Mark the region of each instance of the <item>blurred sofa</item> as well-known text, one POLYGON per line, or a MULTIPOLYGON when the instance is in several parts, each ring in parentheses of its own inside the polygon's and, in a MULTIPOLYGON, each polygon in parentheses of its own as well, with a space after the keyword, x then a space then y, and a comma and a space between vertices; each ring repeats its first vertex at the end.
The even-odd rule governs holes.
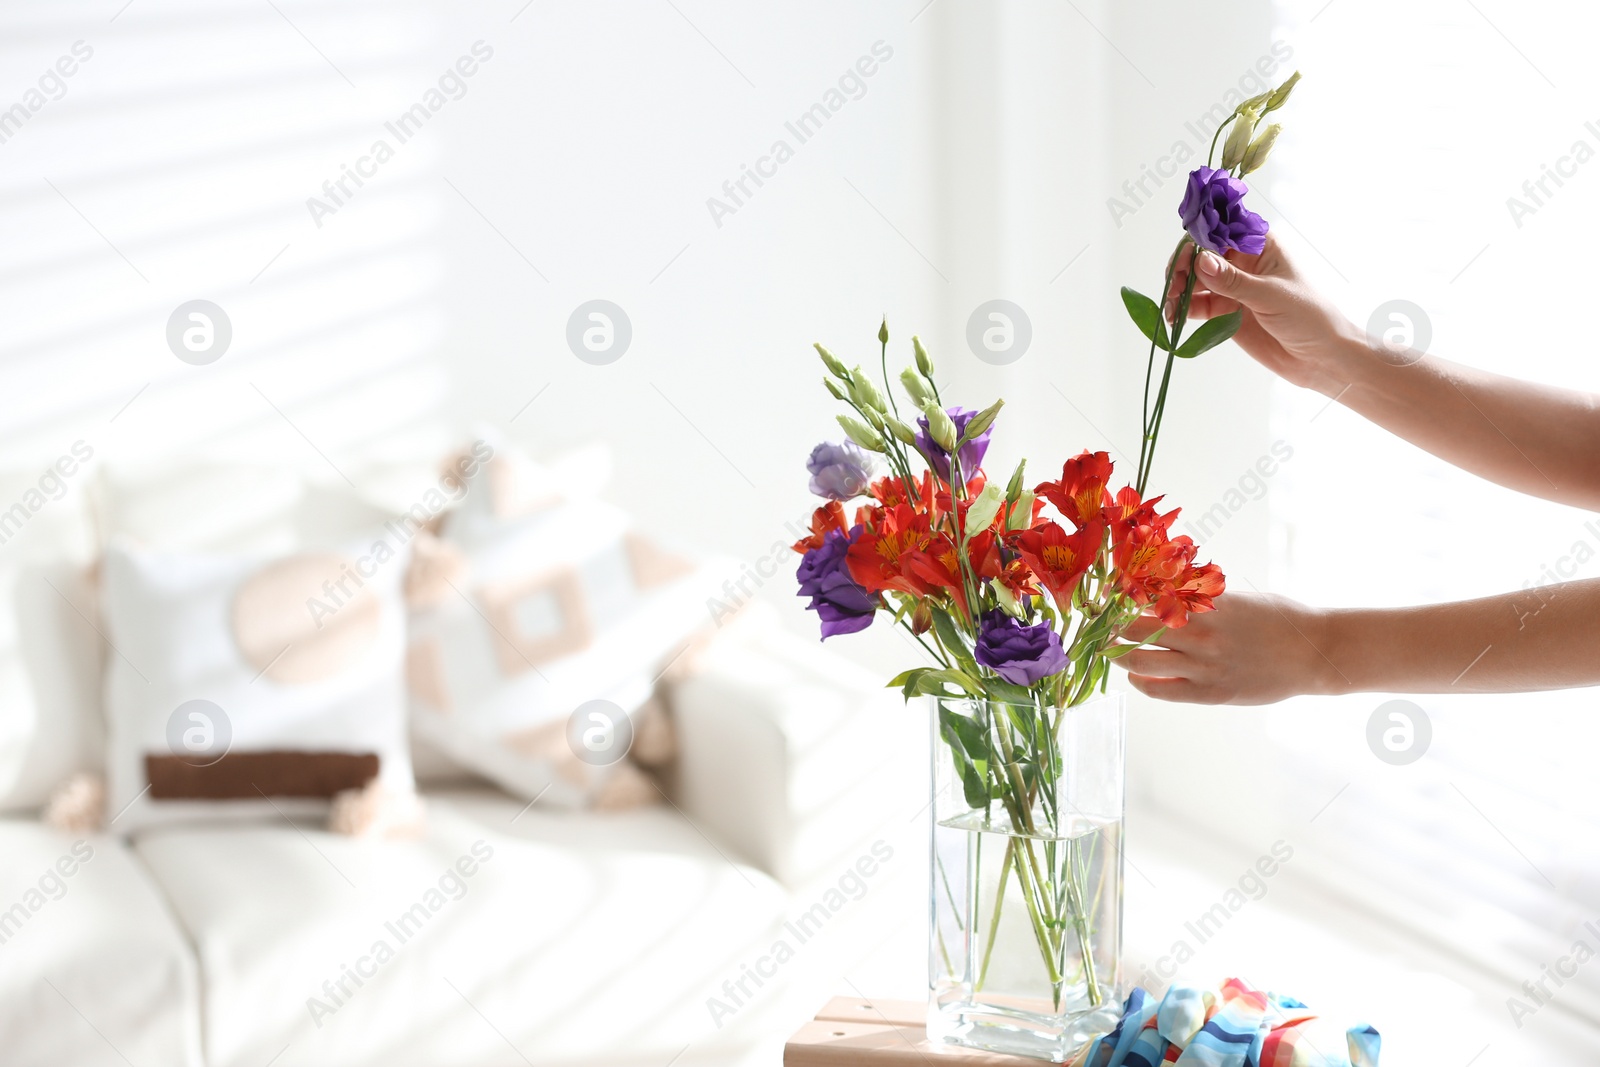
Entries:
MULTIPOLYGON (((662 776, 664 802, 620 812, 559 811, 506 794, 418 744, 412 754, 428 815, 420 838, 392 840, 333 835, 315 820, 281 817, 217 825, 170 825, 121 836, 116 827, 81 833, 47 826, 40 812, 61 781, 104 761, 97 695, 109 649, 95 611, 95 564, 108 527, 196 546, 288 547, 394 511, 382 478, 356 479, 361 490, 295 483, 280 470, 217 469, 131 478, 107 492, 103 472, 89 473, 27 517, 0 548, 0 795, 11 799, 0 815, 0 1064, 297 1065, 732 1063, 771 1056, 785 1033, 808 1018, 862 949, 892 896, 877 885, 914 865, 916 788, 905 780, 906 709, 873 676, 759 615, 730 624, 707 643, 668 695, 679 755, 662 776), (791 920, 811 915, 802 937, 791 920)), ((30 472, 0 487, 20 494, 38 476, 30 472)))

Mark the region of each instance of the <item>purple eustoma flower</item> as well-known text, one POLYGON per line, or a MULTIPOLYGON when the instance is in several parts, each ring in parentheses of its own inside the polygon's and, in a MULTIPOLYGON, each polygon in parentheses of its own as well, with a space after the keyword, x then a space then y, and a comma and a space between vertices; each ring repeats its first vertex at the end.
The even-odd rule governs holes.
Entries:
POLYGON ((834 635, 857 632, 869 626, 877 609, 877 599, 852 578, 848 569, 846 555, 851 544, 864 530, 859 524, 847 534, 837 529, 827 532, 822 545, 804 554, 796 575, 799 585, 798 595, 812 597, 807 609, 816 611, 821 621, 821 635, 824 640, 834 635))
MULTIPOLYGON (((951 475, 949 455, 933 440, 929 431, 928 419, 924 416, 917 420, 916 446, 939 477, 948 483, 951 475)), ((963 480, 970 481, 980 468, 992 435, 992 426, 959 448, 959 463, 963 480)), ((958 441, 978 411, 958 406, 946 409, 956 428, 958 441)))
POLYGON ((1255 255, 1263 252, 1268 225, 1262 217, 1246 209, 1242 201, 1249 188, 1244 182, 1231 176, 1227 171, 1202 165, 1190 173, 1187 189, 1179 209, 1184 228, 1197 245, 1220 255, 1233 250, 1255 255))
POLYGON ((871 477, 871 461, 865 452, 851 441, 838 444, 824 442, 814 447, 807 461, 807 468, 811 476, 809 489, 815 495, 838 501, 848 500, 865 492, 871 477))
POLYGON ((1068 666, 1068 660, 1059 637, 1046 622, 1027 625, 995 608, 981 618, 974 657, 978 663, 993 670, 1005 681, 1021 686, 1030 686, 1041 679, 1060 672, 1068 666))

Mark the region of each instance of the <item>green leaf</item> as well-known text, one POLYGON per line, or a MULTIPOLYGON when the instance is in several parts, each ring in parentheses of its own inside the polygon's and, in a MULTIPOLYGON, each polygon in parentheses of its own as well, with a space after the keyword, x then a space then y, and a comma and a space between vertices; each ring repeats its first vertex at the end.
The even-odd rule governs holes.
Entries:
POLYGON ((933 670, 922 676, 919 682, 924 685, 932 683, 947 683, 957 687, 971 696, 980 697, 984 695, 983 687, 979 682, 963 672, 955 670, 933 670))
POLYGON ((1183 341, 1174 355, 1180 358, 1194 358, 1213 348, 1232 337, 1238 330, 1242 321, 1242 311, 1235 311, 1206 321, 1187 340, 1183 341))
POLYGON ((986 772, 981 772, 966 756, 952 732, 946 727, 940 730, 951 754, 954 767, 958 776, 961 780, 964 797, 969 807, 983 807, 988 802, 988 792, 986 772))
POLYGON ((955 769, 962 782, 964 798, 970 808, 984 807, 989 801, 988 768, 989 764, 987 743, 982 727, 976 722, 941 704, 939 710, 941 735, 950 750, 955 769))
POLYGON ((968 674, 975 676, 979 674, 970 638, 965 634, 950 615, 941 608, 935 607, 931 610, 934 629, 940 642, 968 674))
POLYGON ((1035 700, 1033 692, 1027 687, 1015 685, 1000 679, 984 679, 982 686, 990 699, 1007 704, 1027 706, 1030 710, 1034 706, 1035 700))
POLYGON ((983 726, 973 719, 962 715, 941 704, 939 711, 942 729, 948 729, 958 740, 961 748, 971 759, 988 761, 989 756, 989 747, 987 737, 983 726))
POLYGON ((1170 350, 1170 344, 1160 309, 1154 300, 1128 287, 1122 287, 1121 293, 1124 304, 1133 322, 1147 340, 1151 340, 1162 350, 1170 350))
POLYGON ((986 773, 979 771, 975 766, 968 764, 964 769, 958 762, 958 772, 961 773, 964 797, 969 807, 974 809, 987 806, 990 798, 986 773))
POLYGON ((1104 659, 1109 660, 1118 659, 1132 651, 1154 643, 1164 634, 1166 627, 1162 627, 1152 633, 1142 641, 1115 646, 1105 650, 1102 654, 1104 659))
POLYGON ((897 676, 889 682, 887 687, 901 687, 903 698, 908 701, 913 697, 924 692, 921 686, 923 677, 931 672, 934 668, 921 667, 908 670, 897 676))

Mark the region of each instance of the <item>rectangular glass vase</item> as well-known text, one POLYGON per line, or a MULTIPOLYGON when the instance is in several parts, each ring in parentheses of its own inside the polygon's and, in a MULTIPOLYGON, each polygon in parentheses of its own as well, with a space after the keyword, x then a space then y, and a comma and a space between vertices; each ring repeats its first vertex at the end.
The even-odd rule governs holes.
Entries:
POLYGON ((932 829, 929 1036, 934 1041, 1061 1062, 1092 1038, 1113 1028, 1121 1014, 1122 835, 1124 816, 1124 700, 1113 693, 1067 708, 970 699, 933 701, 932 829))

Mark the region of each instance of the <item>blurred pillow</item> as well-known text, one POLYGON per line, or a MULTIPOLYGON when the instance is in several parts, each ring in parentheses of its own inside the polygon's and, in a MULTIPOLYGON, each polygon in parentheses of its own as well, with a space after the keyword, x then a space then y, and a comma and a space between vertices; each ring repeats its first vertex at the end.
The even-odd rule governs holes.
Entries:
POLYGON ((536 461, 495 430, 483 428, 473 444, 453 458, 470 457, 474 462, 458 506, 450 512, 451 539, 466 547, 481 539, 499 539, 508 523, 561 505, 593 500, 610 479, 612 468, 611 450, 603 444, 583 445, 548 462, 536 461))
MULTIPOLYGON (((454 468, 444 469, 432 460, 390 460, 342 463, 339 472, 321 466, 305 471, 293 464, 253 462, 234 459, 179 463, 107 464, 97 486, 104 542, 123 535, 143 547, 156 550, 241 552, 261 555, 288 554, 304 547, 352 542, 371 530, 385 528, 392 544, 410 538, 419 529, 436 529, 447 509, 460 505, 466 482, 454 468)), ((476 777, 421 738, 408 739, 417 780, 433 784, 460 784, 476 777)), ((469 470, 493 453, 476 441, 450 460, 469 459, 469 470)), ((98 708, 98 677, 93 680, 98 708)))
POLYGON ((305 489, 303 476, 293 467, 274 463, 204 462, 137 465, 105 464, 98 482, 103 544, 123 536, 147 549, 272 554, 292 551, 298 545, 297 520, 305 489))
POLYGON ((93 448, 80 441, 48 467, 0 472, 0 812, 40 808, 58 786, 76 772, 99 768, 104 736, 99 697, 102 641, 97 633, 90 572, 95 546, 85 487, 93 474, 83 468, 93 457, 93 448))
POLYGON ((109 643, 106 692, 108 818, 119 833, 172 820, 242 816, 286 817, 325 813, 330 796, 377 780, 393 794, 414 789, 406 741, 403 673, 405 616, 402 589, 410 548, 386 533, 335 552, 310 551, 274 557, 143 551, 122 540, 108 548, 103 567, 103 606, 109 643))
MULTIPOLYGON (((460 508, 446 516, 438 546, 418 550, 411 591, 413 610, 407 668, 415 731, 457 760, 517 795, 558 807, 618 808, 659 801, 659 794, 639 769, 670 761, 673 749, 667 710, 654 696, 662 674, 682 651, 711 627, 706 603, 721 582, 722 567, 698 566, 666 552, 635 532, 625 512, 572 491, 541 497, 554 483, 548 472, 502 444, 472 478, 460 508)), ((571 467, 564 479, 582 483, 571 467)))

